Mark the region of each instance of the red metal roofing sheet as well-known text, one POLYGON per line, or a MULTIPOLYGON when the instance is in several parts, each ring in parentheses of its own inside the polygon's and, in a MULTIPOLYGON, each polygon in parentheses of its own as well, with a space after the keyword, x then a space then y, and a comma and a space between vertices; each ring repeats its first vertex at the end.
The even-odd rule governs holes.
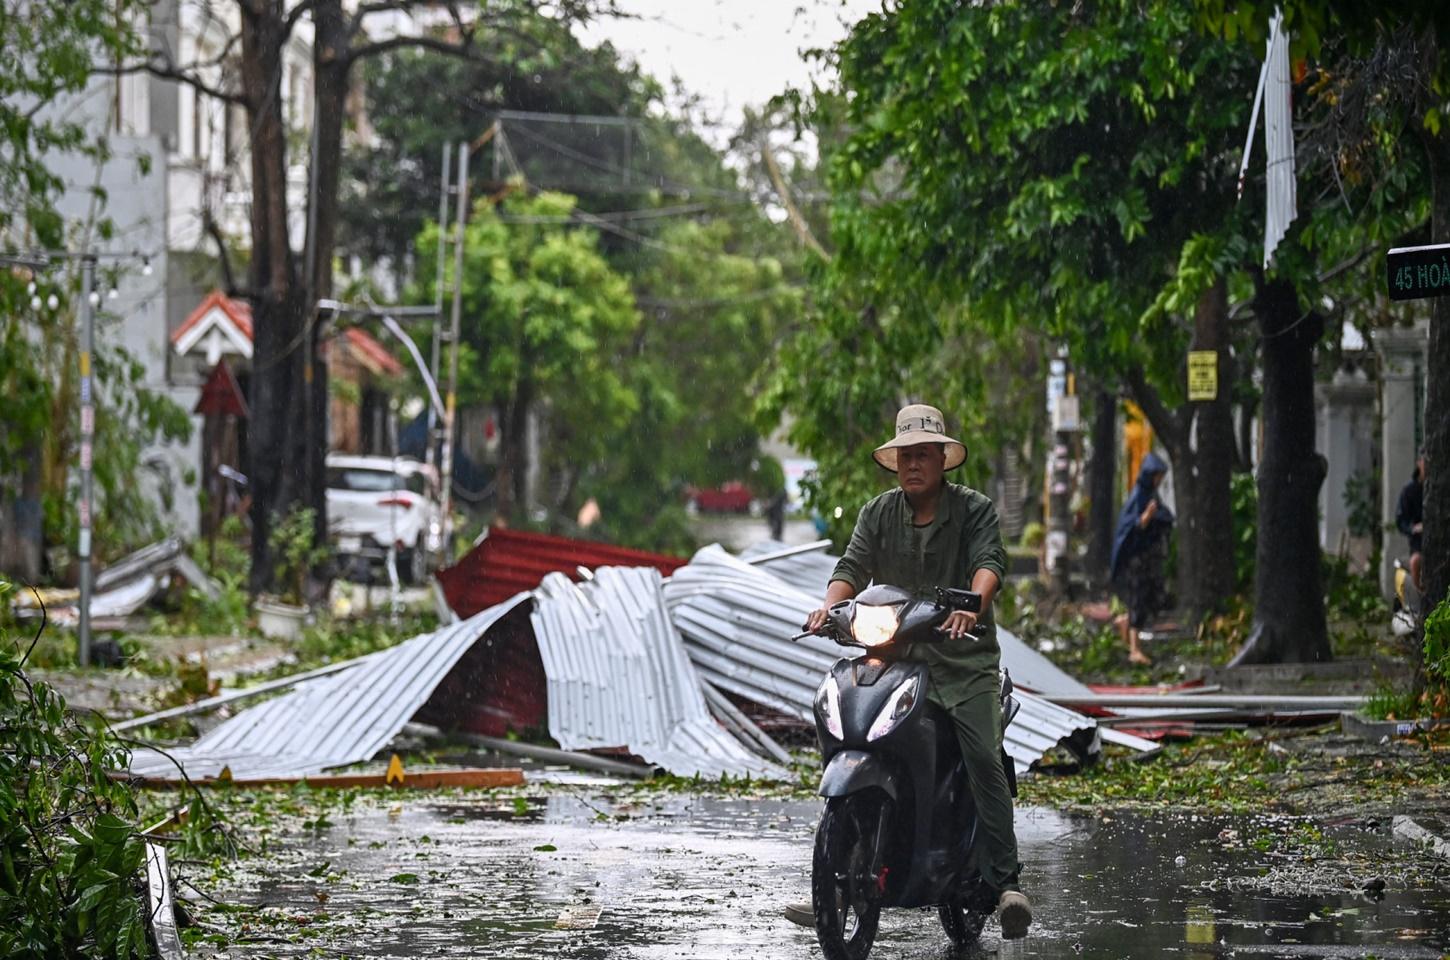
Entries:
POLYGON ((686 559, 595 542, 497 528, 490 530, 487 537, 454 566, 438 571, 437 576, 449 604, 460 617, 468 617, 521 591, 536 588, 548 572, 561 572, 577 581, 579 566, 591 569, 603 566, 650 566, 667 576, 686 563, 686 559))
POLYGON ((460 729, 489 736, 502 737, 511 732, 547 735, 547 678, 528 616, 533 604, 524 603, 508 614, 462 657, 416 715, 418 720, 448 729, 460 729))

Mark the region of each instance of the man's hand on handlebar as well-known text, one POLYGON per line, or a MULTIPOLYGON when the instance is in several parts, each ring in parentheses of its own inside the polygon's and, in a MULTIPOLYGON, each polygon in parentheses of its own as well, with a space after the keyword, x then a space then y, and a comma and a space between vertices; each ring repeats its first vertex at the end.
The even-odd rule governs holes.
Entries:
POLYGON ((951 613, 941 626, 936 629, 945 634, 952 640, 957 640, 970 633, 976 627, 978 614, 963 610, 956 610, 951 613))
POLYGON ((823 606, 810 612, 807 617, 803 625, 803 631, 814 634, 818 633, 828 620, 828 609, 823 606))

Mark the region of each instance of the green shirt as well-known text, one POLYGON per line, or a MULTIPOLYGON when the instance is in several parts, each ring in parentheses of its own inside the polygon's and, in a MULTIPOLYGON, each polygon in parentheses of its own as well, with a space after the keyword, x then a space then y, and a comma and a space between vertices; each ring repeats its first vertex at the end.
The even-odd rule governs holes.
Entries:
MULTIPOLYGON (((921 527, 915 526, 913 511, 904 491, 898 488, 879 495, 862 507, 846 552, 836 566, 831 579, 847 582, 859 593, 871 582, 899 586, 919 596, 930 596, 937 586, 969 589, 976 570, 990 570, 1003 582, 1007 560, 996 509, 989 497, 960 484, 946 483, 932 523, 921 527)), ((1000 657, 992 610, 988 608, 979 619, 987 635, 918 645, 912 655, 931 664, 935 698, 950 708, 979 688, 984 670, 995 676, 1000 657)))

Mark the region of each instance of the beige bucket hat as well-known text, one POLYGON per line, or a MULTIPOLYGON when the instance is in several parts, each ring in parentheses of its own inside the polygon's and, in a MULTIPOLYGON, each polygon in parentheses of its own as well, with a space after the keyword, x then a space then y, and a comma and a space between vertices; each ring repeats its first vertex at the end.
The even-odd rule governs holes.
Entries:
POLYGON ((945 461, 944 469, 950 470, 962 464, 966 457, 966 448, 961 442, 946 435, 943 415, 938 408, 923 404, 913 404, 901 408, 896 417, 896 434, 894 438, 874 450, 873 457, 883 468, 893 472, 897 472, 897 455, 900 448, 923 443, 938 443, 944 445, 945 461))

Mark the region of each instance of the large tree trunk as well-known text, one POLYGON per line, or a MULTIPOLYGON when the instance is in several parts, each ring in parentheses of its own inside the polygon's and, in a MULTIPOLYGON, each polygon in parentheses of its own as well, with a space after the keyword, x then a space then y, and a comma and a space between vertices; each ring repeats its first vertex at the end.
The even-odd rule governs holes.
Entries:
POLYGON ((1106 587, 1109 579, 1109 565, 1118 505, 1116 477, 1118 434, 1117 429, 1117 397, 1106 389, 1097 389, 1092 392, 1093 416, 1091 432, 1091 457, 1088 467, 1088 491, 1090 500, 1088 549, 1085 562, 1088 581, 1094 589, 1106 587))
MULTIPOLYGON (((308 305, 333 297, 333 255, 336 239, 340 161, 351 65, 347 20, 340 0, 321 0, 312 10, 314 29, 313 53, 315 98, 312 125, 314 136, 310 172, 308 222, 308 305)), ((308 412, 309 433, 304 465, 306 503, 314 510, 314 537, 317 544, 328 542, 325 457, 330 446, 328 369, 322 341, 338 332, 335 324, 321 331, 309 353, 308 412)), ((325 593, 325 583, 317 592, 325 593)))
MULTIPOLYGON (((1424 614, 1450 595, 1450 413, 1450 320, 1450 298, 1440 297, 1433 301, 1427 357, 1425 437, 1426 471, 1423 500, 1423 579, 1425 587, 1424 614)), ((1438 135, 1426 137, 1432 186, 1432 236, 1436 242, 1450 242, 1450 131, 1442 131, 1438 135)), ((1420 663, 1417 681, 1422 683, 1424 664, 1420 663)))
POLYGON ((305 413, 304 394, 309 336, 305 293, 297 285, 295 259, 289 246, 286 171, 286 136, 279 83, 286 35, 281 3, 270 2, 256 5, 239 4, 242 22, 241 74, 251 138, 252 201, 250 215, 252 246, 249 274, 252 299, 254 337, 250 393, 249 476, 252 495, 252 565, 249 584, 253 594, 274 588, 275 569, 269 538, 274 520, 305 499, 305 413))
POLYGON ((306 231, 310 260, 302 265, 306 276, 298 276, 298 261, 288 242, 289 214, 286 191, 287 146, 285 121, 277 78, 286 41, 283 4, 271 2, 242 8, 242 72, 252 136, 251 155, 253 198, 251 213, 252 250, 250 281, 253 294, 254 336, 249 474, 252 482, 252 591, 272 589, 274 559, 268 541, 273 521, 301 505, 314 509, 314 539, 323 544, 327 536, 325 457, 329 445, 326 340, 336 329, 314 321, 316 302, 333 294, 332 258, 337 224, 338 170, 351 59, 347 22, 340 0, 321 0, 312 8, 315 92, 311 173, 306 231))
POLYGON ((1232 398, 1235 365, 1229 353, 1229 315, 1226 285, 1222 278, 1201 295, 1195 313, 1195 350, 1214 350, 1218 355, 1218 390, 1215 400, 1194 403, 1195 424, 1192 439, 1195 447, 1196 509, 1197 580, 1184 597, 1196 619, 1219 609, 1234 590, 1235 580, 1230 482, 1235 450, 1232 398))
POLYGON ((1254 300, 1262 336, 1264 447, 1259 467, 1254 622, 1249 639, 1230 665, 1324 661, 1331 658, 1324 607, 1317 509, 1319 488, 1327 471, 1323 458, 1315 451, 1314 348, 1324 329, 1323 317, 1313 311, 1303 312, 1297 293, 1291 282, 1281 279, 1261 284, 1254 300))

